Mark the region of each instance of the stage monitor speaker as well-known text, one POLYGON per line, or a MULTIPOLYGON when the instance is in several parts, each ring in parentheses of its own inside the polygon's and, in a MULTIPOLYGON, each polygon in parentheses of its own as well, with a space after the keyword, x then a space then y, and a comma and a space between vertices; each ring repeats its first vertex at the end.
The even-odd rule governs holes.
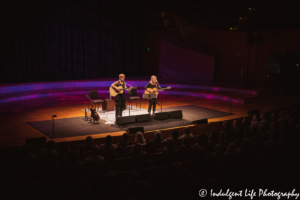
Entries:
POLYGON ((155 120, 164 120, 169 118, 169 113, 167 112, 161 112, 159 113, 155 113, 155 117, 154 115, 155 120))
POLYGON ((169 117, 175 119, 182 119, 183 116, 182 111, 183 110, 178 110, 176 111, 170 111, 169 113, 169 117))
POLYGON ((133 123, 137 122, 136 121, 136 117, 134 116, 126 116, 122 117, 119 117, 118 120, 118 124, 121 125, 133 123))
POLYGON ((258 115, 260 114, 260 110, 258 109, 254 110, 248 111, 248 114, 249 116, 258 115))
POLYGON ((144 114, 142 115, 136 115, 136 122, 142 122, 151 121, 151 117, 150 114, 144 114))
POLYGON ((27 138, 26 140, 26 144, 31 145, 37 145, 46 144, 46 137, 39 137, 35 138, 27 138))
POLYGON ((205 119, 198 120, 191 122, 194 124, 207 124, 208 123, 208 119, 207 118, 205 119))
POLYGON ((138 132, 140 132, 144 133, 144 127, 131 127, 133 128, 128 128, 126 132, 129 134, 134 134, 138 132))

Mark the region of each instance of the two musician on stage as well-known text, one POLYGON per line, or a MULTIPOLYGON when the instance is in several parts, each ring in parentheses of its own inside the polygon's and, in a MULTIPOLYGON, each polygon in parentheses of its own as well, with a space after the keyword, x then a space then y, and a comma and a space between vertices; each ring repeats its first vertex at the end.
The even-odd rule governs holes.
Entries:
MULTIPOLYGON (((115 110, 116 108, 115 115, 115 120, 116 118, 115 124, 118 124, 118 118, 121 117, 122 117, 122 113, 126 108, 126 96, 124 92, 119 92, 122 90, 131 90, 131 88, 127 88, 125 81, 125 76, 124 74, 120 74, 119 76, 119 80, 113 83, 111 86, 118 94, 115 97, 115 110), (120 89, 120 85, 121 87, 123 89, 120 89)), ((145 86, 145 90, 149 92, 150 94, 155 92, 156 91, 161 88, 158 83, 157 78, 155 75, 151 76, 150 82, 145 86)), ((156 106, 157 102, 157 98, 151 98, 150 100, 149 98, 149 102, 148 111, 150 115, 151 113, 151 108, 153 107, 152 117, 153 116, 155 115, 156 106)))

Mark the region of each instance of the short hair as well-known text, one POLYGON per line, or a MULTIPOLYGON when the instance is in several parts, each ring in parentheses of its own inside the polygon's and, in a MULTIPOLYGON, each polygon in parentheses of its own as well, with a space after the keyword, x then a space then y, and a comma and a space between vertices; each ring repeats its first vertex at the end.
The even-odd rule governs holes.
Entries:
POLYGON ((128 140, 129 139, 129 135, 126 133, 124 133, 123 136, 124 140, 128 140))
POLYGON ((112 141, 112 136, 111 135, 107 135, 106 138, 106 145, 109 146, 111 145, 112 141))
POLYGON ((156 131, 155 134, 154 134, 156 139, 161 139, 162 137, 162 135, 160 131, 156 131))
POLYGON ((184 134, 188 135, 190 133, 190 129, 187 127, 185 128, 184 129, 184 134))
POLYGON ((93 139, 92 136, 87 136, 86 139, 86 143, 91 144, 92 144, 93 139))
POLYGON ((172 133, 172 138, 174 139, 178 139, 179 134, 178 130, 173 130, 172 133))
POLYGON ((119 74, 119 79, 121 77, 125 77, 125 75, 123 74, 119 74))

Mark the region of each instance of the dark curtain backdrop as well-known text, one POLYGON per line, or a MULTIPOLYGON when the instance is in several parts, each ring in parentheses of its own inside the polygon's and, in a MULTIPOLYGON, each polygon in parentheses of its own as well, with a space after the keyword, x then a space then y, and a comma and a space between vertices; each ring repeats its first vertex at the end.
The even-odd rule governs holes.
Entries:
POLYGON ((4 32, 3 43, 5 53, 3 66, 1 68, 1 82, 6 83, 63 80, 68 80, 89 79, 107 77, 117 77, 119 73, 123 73, 127 76, 139 76, 142 63, 142 58, 144 35, 144 26, 145 14, 143 0, 125 0, 121 1, 111 0, 43 0, 39 1, 33 0, 11 0, 4 3, 4 20, 2 32, 4 32))

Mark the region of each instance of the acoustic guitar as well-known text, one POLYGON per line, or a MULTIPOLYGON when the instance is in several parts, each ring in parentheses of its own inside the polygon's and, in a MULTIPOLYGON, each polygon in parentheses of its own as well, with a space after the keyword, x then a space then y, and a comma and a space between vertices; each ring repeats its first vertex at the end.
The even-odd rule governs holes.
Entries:
POLYGON ((100 118, 96 110, 97 109, 93 107, 93 104, 92 107, 90 109, 91 113, 91 117, 92 117, 94 121, 99 121, 100 119, 100 118))
MULTIPOLYGON (((125 90, 129 88, 123 89, 123 87, 121 86, 117 86, 115 87, 121 91, 118 91, 114 88, 111 86, 109 89, 110 95, 114 97, 119 94, 120 94, 124 93, 124 89, 125 90)), ((130 86, 129 91, 131 88, 130 86)))
MULTIPOLYGON (((152 92, 147 91, 149 90, 145 90, 144 94, 153 94, 151 93, 155 94, 159 94, 158 90, 159 92, 159 89, 155 87, 156 88, 151 89, 154 91, 152 92)), ((167 89, 171 89, 171 87, 169 86, 165 88, 161 88, 164 90, 167 89)))

